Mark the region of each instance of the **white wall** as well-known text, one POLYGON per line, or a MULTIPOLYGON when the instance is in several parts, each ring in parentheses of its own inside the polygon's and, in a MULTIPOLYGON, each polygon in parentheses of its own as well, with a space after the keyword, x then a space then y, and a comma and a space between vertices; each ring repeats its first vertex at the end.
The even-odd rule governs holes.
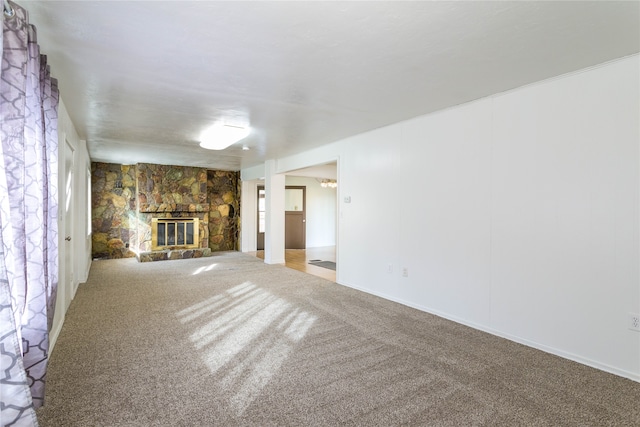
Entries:
POLYGON ((285 182, 287 186, 306 186, 306 248, 312 248, 319 247, 334 246, 336 242, 336 200, 337 194, 336 189, 321 187, 319 182, 314 178, 291 176, 287 176, 285 182))
POLYGON ((90 219, 87 210, 88 201, 87 174, 87 169, 90 169, 90 160, 85 141, 80 140, 61 98, 58 110, 58 142, 59 146, 58 155, 58 201, 59 205, 58 220, 59 236, 58 240, 59 250, 59 277, 58 292, 52 328, 50 335, 50 352, 52 351, 63 324, 68 305, 73 298, 79 283, 86 281, 89 271, 91 260, 91 237, 87 233, 87 223, 90 219), (65 178, 66 174, 65 165, 65 141, 69 142, 74 151, 74 166, 73 201, 74 223, 71 227, 73 272, 66 271, 65 261, 66 251, 64 238, 66 225, 64 221, 65 193, 65 178), (67 276, 72 274, 71 280, 67 280, 67 276))
POLYGON ((257 250, 257 208, 257 194, 258 180, 242 181, 241 200, 240 208, 241 218, 240 250, 243 252, 249 252, 257 250))
POLYGON ((640 312, 639 252, 640 142, 639 59, 637 55, 349 138, 309 152, 277 160, 279 173, 339 158, 338 282, 394 300, 608 371, 640 381, 640 333, 628 329, 628 314, 640 312), (409 277, 401 276, 405 267, 409 277), (380 194, 394 194, 381 199, 380 194))
POLYGON ((513 94, 497 98, 493 110, 501 125, 494 127, 492 176, 493 200, 492 254, 493 262, 492 323, 497 329, 557 348, 568 347, 567 352, 585 356, 589 359, 638 374, 640 370, 639 333, 627 330, 628 312, 639 312, 638 258, 639 132, 638 58, 629 60, 533 88, 517 96, 513 94))

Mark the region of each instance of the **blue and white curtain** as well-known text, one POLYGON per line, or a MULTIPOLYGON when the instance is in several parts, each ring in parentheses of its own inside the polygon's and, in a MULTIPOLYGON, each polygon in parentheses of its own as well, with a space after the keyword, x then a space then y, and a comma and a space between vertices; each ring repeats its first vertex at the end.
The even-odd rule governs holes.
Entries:
POLYGON ((54 311, 58 278, 58 171, 57 110, 59 96, 56 79, 51 79, 45 56, 41 55, 37 44, 35 27, 29 24, 27 12, 16 4, 4 0, 2 43, 3 49, 0 77, 0 413, 0 426, 28 426, 37 425, 35 409, 43 404, 45 379, 49 345, 49 336, 54 311))

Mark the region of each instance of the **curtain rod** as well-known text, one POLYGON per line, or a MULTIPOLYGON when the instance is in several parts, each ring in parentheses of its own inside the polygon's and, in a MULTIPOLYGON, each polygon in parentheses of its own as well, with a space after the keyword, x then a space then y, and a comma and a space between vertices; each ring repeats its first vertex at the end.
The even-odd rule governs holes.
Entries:
POLYGON ((3 3, 4 14, 8 17, 13 17, 15 13, 14 9, 12 7, 7 0, 4 0, 3 3))

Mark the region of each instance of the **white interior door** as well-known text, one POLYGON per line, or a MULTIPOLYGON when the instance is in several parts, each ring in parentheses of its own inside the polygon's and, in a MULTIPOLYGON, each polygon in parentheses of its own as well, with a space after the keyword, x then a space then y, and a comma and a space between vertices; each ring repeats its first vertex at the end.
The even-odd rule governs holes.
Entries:
POLYGON ((74 184, 74 150, 71 146, 68 141, 65 141, 65 181, 64 204, 64 264, 64 279, 63 283, 64 287, 63 296, 65 304, 65 311, 70 305, 73 294, 73 286, 74 274, 73 267, 74 263, 73 244, 72 240, 74 219, 73 217, 74 205, 73 190, 74 184))

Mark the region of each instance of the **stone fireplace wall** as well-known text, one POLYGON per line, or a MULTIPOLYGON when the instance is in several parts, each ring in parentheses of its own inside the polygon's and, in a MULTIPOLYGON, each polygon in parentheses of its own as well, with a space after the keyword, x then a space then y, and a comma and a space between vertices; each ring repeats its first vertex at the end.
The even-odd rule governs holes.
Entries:
MULTIPOLYGON (((151 218, 179 218, 198 217, 200 221, 199 237, 200 241, 199 248, 208 248, 208 239, 209 205, 207 201, 207 170, 203 168, 146 164, 137 164, 137 179, 138 199, 137 203, 139 223, 138 229, 139 253, 145 253, 152 252, 151 233, 151 218)), ((192 256, 192 252, 186 255, 192 256)))
POLYGON ((239 250, 239 231, 240 205, 239 176, 239 172, 221 171, 213 171, 208 171, 207 187, 209 204, 210 208, 209 213, 209 247, 212 251, 239 250))
POLYGON ((208 170, 204 168, 148 164, 122 165, 93 162, 92 167, 92 200, 93 258, 117 258, 138 256, 141 261, 150 261, 188 257, 201 256, 212 251, 237 250, 239 243, 239 172, 208 170), (153 218, 196 217, 200 219, 199 240, 200 250, 151 251, 151 220, 153 218))
POLYGON ((131 249, 137 247, 136 232, 136 212, 135 201, 136 187, 135 166, 93 162, 91 166, 92 176, 92 196, 91 200, 92 208, 92 258, 115 258, 134 257, 135 253, 131 249))

